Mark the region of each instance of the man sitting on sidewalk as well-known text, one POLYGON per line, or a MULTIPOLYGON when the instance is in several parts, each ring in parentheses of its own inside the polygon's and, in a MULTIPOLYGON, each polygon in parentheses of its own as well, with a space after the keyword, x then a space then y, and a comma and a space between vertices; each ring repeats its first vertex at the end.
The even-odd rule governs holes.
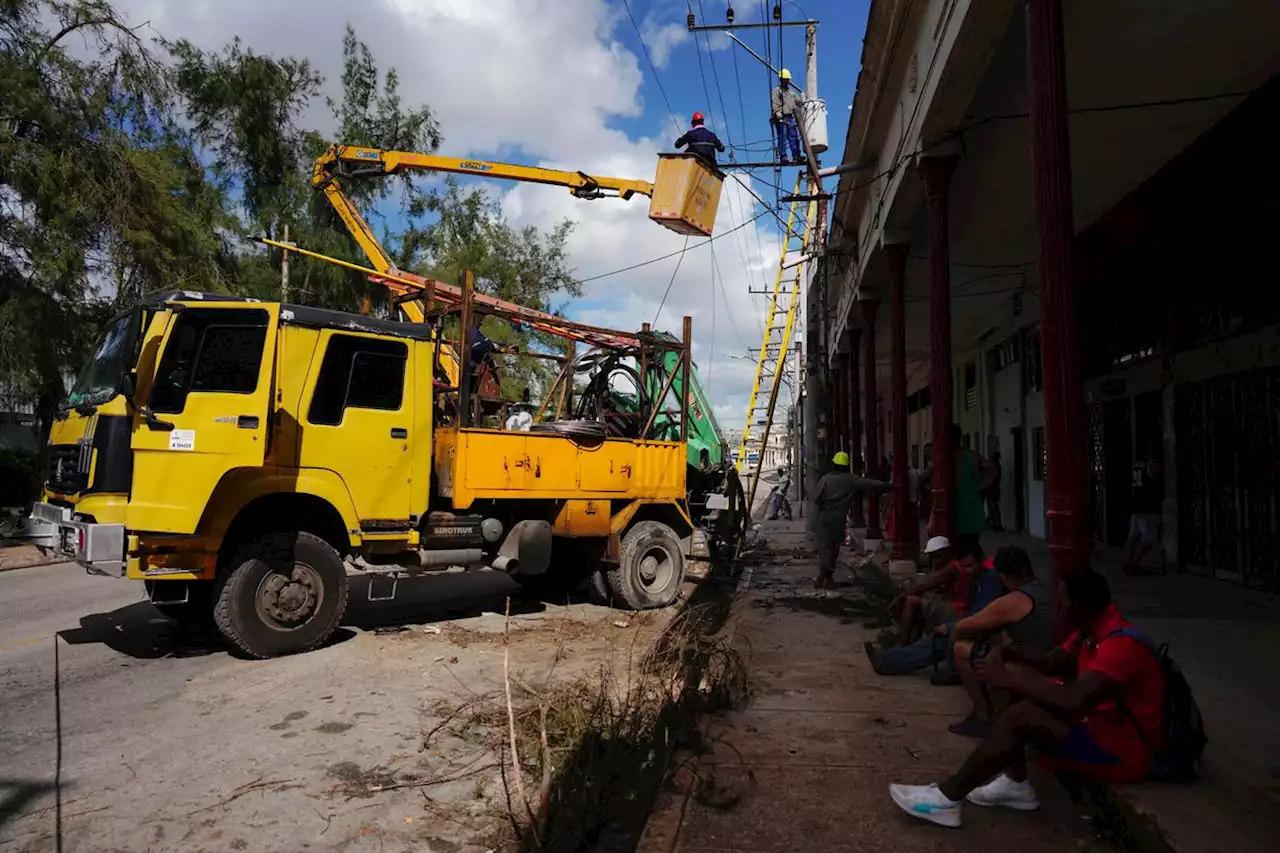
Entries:
POLYGON ((962 558, 974 556, 972 552, 960 555, 961 559, 955 559, 951 543, 946 536, 933 536, 926 544, 924 553, 929 557, 933 570, 929 576, 907 588, 894 598, 889 607, 890 613, 897 616, 899 623, 898 646, 907 646, 919 637, 928 637, 937 626, 952 622, 969 613, 969 602, 972 592, 973 568, 980 565, 980 557, 967 563, 962 558))
POLYGON ((1072 772, 1094 780, 1125 783, 1147 778, 1153 751, 1164 746, 1165 681, 1161 665, 1112 603, 1106 579, 1090 569, 1069 576, 1063 583, 1066 616, 1077 629, 1063 645, 1046 657, 1015 650, 994 650, 988 658, 974 662, 974 670, 988 687, 1007 690, 1021 698, 999 717, 988 734, 955 774, 938 784, 919 786, 890 784, 890 796, 902 810, 915 817, 948 827, 960 827, 962 800, 984 807, 1001 806, 1028 812, 1039 807, 1038 796, 1028 780, 1026 749, 1035 746, 1047 770, 1072 772))
POLYGON ((995 711, 990 693, 977 677, 973 664, 994 646, 1003 646, 1038 656, 1048 655, 1053 650, 1053 606, 1048 584, 1036 577, 1028 552, 1017 546, 1004 546, 997 551, 993 561, 993 568, 1006 592, 970 617, 957 622, 952 633, 953 657, 956 671, 973 704, 972 710, 966 718, 949 726, 949 731, 960 735, 980 738, 986 734, 995 711))
MULTIPOLYGON (((906 675, 932 665, 944 663, 950 665, 956 625, 970 618, 959 620, 960 612, 953 617, 939 623, 931 630, 925 630, 920 638, 909 644, 878 651, 873 642, 865 642, 864 648, 875 672, 881 675, 906 675)), ((958 603, 960 611, 977 614, 998 597, 1003 590, 999 577, 992 569, 992 561, 983 559, 981 550, 972 550, 960 556, 958 563, 961 574, 969 578, 969 590, 962 602, 946 603, 947 610, 954 612, 958 603)), ((940 604, 932 615, 949 615, 940 604)), ((935 683, 959 683, 943 679, 935 683)), ((941 669, 936 675, 943 675, 941 669)))

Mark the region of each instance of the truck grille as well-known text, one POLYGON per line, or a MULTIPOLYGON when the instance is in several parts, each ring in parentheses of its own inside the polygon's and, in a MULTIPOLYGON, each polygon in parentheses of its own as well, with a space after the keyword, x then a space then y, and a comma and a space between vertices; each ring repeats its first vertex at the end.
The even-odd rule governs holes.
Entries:
POLYGON ((80 471, 81 448, 79 444, 72 445, 57 445, 50 447, 46 484, 50 491, 66 494, 75 494, 84 490, 87 486, 88 473, 80 471))

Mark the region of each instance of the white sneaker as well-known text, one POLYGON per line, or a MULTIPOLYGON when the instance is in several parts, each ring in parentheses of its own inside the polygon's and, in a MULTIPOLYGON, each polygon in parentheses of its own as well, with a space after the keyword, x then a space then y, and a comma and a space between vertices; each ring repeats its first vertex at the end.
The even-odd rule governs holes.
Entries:
POLYGON ((925 786, 917 786, 890 784, 889 791, 892 799, 903 811, 915 817, 943 826, 957 828, 961 826, 961 803, 949 799, 943 795, 936 784, 925 786))
POLYGON ((1041 806, 1033 786, 1028 781, 1018 782, 1013 780, 1007 775, 1002 773, 990 782, 970 792, 966 798, 968 802, 981 807, 992 807, 1001 806, 1021 811, 1035 811, 1041 806))

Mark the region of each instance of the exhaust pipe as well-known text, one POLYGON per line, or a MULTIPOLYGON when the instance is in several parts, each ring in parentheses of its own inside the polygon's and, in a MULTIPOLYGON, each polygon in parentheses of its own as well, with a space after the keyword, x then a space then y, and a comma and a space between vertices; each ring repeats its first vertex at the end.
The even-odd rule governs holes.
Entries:
POLYGON ((451 549, 419 551, 419 563, 424 568, 439 566, 469 566, 483 563, 483 550, 479 548, 471 548, 467 549, 451 549))

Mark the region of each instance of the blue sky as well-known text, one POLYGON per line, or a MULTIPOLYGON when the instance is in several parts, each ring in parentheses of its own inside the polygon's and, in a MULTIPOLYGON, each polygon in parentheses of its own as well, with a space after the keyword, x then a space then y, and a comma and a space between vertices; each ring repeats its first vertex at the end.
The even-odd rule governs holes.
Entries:
MULTIPOLYGON (((724 21, 725 0, 628 0, 657 72, 655 77, 623 0, 365 0, 356 8, 344 0, 220 0, 216 4, 166 0, 113 0, 130 25, 148 22, 155 33, 216 51, 236 36, 258 53, 308 58, 325 80, 327 94, 340 94, 342 26, 350 20, 384 69, 397 68, 405 105, 429 104, 441 124, 444 154, 542 165, 596 174, 651 179, 659 151, 668 150, 694 110, 702 111, 727 144, 758 143, 737 158, 759 160, 769 156, 768 74, 758 62, 718 33, 697 50, 684 21, 690 4, 702 23, 724 21)), ((681 314, 694 318, 695 356, 723 426, 740 426, 755 369, 745 350, 759 346, 765 302, 749 292, 771 287, 778 267, 780 229, 771 214, 733 231, 760 212, 751 193, 771 202, 777 197, 772 169, 743 177, 750 191, 731 180, 725 184, 713 245, 681 237, 649 221, 644 200, 576 200, 561 188, 488 181, 509 222, 548 228, 566 217, 576 224, 567 249, 576 275, 587 282, 584 298, 568 306, 570 316, 615 328, 634 329, 647 320, 678 331, 681 314), (674 257, 615 274, 607 274, 665 255, 674 257)), ((785 0, 784 18, 818 18, 820 96, 827 101, 830 144, 824 163, 838 163, 859 66, 868 0, 785 0)), ((804 29, 792 28, 783 35, 781 56, 797 81, 804 82, 804 29)), ((736 22, 756 21, 767 3, 735 0, 736 22)), ((305 121, 320 131, 332 130, 332 116, 319 100, 305 121)), ((739 33, 758 53, 766 53, 764 33, 758 30, 739 33)), ((780 182, 791 188, 797 169, 784 169, 780 182)), ((768 54, 776 61, 780 51, 775 29, 768 54)))

